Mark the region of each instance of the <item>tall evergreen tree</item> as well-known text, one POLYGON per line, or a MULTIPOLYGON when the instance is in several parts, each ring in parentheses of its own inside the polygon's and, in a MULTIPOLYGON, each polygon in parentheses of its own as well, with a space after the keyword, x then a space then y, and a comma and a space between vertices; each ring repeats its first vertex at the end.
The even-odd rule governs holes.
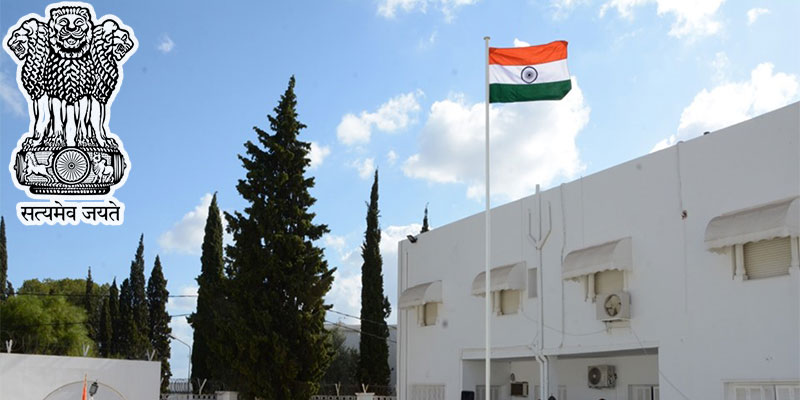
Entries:
POLYGON ((136 359, 143 358, 143 355, 137 354, 135 345, 136 337, 139 333, 136 326, 133 315, 132 301, 133 295, 129 279, 125 279, 122 283, 120 288, 119 305, 119 338, 118 336, 119 355, 128 359, 136 359))
POLYGON ((422 227, 420 233, 424 233, 429 231, 428 216, 428 205, 426 204, 424 212, 424 215, 422 227))
POLYGON ((222 365, 216 361, 212 351, 212 344, 224 342, 225 338, 220 335, 214 311, 221 309, 223 291, 222 293, 224 259, 223 258, 223 227, 215 193, 209 205, 201 256, 201 273, 197 278, 198 288, 197 309, 188 319, 189 324, 193 327, 194 333, 192 352, 191 371, 192 382, 201 382, 206 379, 210 384, 205 387, 211 390, 216 389, 225 374, 218 371, 222 365))
POLYGON ((389 334, 388 327, 385 320, 389 315, 391 310, 388 298, 384 296, 383 287, 382 260, 380 249, 381 232, 379 227, 378 188, 378 173, 376 169, 370 196, 366 220, 367 225, 362 251, 363 262, 362 267, 361 312, 361 331, 359 347, 359 377, 362 383, 376 387, 376 393, 381 393, 381 387, 388 386, 390 378, 390 369, 388 363, 388 345, 387 341, 389 334))
POLYGON ((95 285, 92 278, 91 271, 91 267, 88 268, 84 296, 84 307, 86 314, 87 328, 88 336, 97 343, 97 332, 98 330, 96 326, 97 322, 95 294, 93 291, 95 285))
POLYGON ((330 361, 330 335, 323 327, 326 308, 324 298, 333 281, 333 269, 329 269, 321 248, 313 244, 328 231, 328 226, 314 223, 315 214, 309 210, 316 200, 308 193, 315 181, 303 175, 310 162, 308 156, 311 144, 298 140, 298 134, 305 126, 297 120, 295 82, 293 76, 272 115, 268 117, 273 135, 256 127, 257 142, 245 142, 246 154, 238 156, 247 172, 245 179, 239 180, 237 190, 249 204, 243 211, 226 216, 235 244, 226 248, 230 263, 230 295, 233 305, 230 319, 225 321, 226 335, 246 357, 233 353, 228 361, 237 388, 244 399, 307 399, 318 390, 318 384, 330 361))
MULTIPOLYGON (((108 358, 112 356, 111 345, 113 338, 113 329, 110 302, 110 294, 108 297, 104 297, 102 301, 102 305, 100 308, 98 328, 95 341, 98 345, 101 357, 108 358)), ((112 287, 116 290, 116 286, 112 287)))
POLYGON ((7 286, 7 277, 8 265, 6 235, 4 218, 0 216, 0 301, 5 300, 8 296, 13 294, 13 288, 12 290, 9 282, 7 286))
POLYGON ((155 262, 148 281, 147 290, 150 342, 152 349, 156 351, 156 357, 161 361, 161 393, 166 392, 171 374, 169 361, 170 353, 170 339, 171 329, 169 325, 170 321, 170 317, 166 309, 169 293, 167 289, 167 282, 163 274, 160 258, 156 256, 155 262))
POLYGON ((134 324, 132 332, 130 352, 127 357, 134 359, 143 359, 150 349, 149 338, 149 328, 148 305, 146 297, 144 267, 145 269, 143 238, 143 234, 140 239, 134 259, 131 264, 129 281, 131 292, 130 306, 132 311, 131 315, 134 324))
POLYGON ((119 292, 115 277, 109 290, 109 295, 108 299, 109 307, 109 316, 111 327, 111 336, 108 347, 107 357, 113 357, 121 355, 123 350, 121 345, 122 341, 122 327, 123 329, 122 319, 120 315, 120 303, 119 292))

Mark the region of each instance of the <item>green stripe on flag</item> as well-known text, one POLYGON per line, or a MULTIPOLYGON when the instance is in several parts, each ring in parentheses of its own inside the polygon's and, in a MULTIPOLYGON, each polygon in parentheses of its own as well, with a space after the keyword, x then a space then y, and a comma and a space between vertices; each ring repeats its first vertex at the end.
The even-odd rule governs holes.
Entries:
POLYGON ((571 89, 571 80, 560 81, 536 84, 490 84, 490 103, 504 103, 543 100, 561 100, 571 89))

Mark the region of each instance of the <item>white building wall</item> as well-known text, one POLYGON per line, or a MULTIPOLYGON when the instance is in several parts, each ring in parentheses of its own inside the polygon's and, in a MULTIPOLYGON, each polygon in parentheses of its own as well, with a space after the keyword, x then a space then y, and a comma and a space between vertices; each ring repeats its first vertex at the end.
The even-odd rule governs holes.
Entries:
MULTIPOLYGON (((704 234, 708 222, 719 214, 800 195, 800 102, 782 109, 542 192, 543 224, 547 229, 549 203, 552 231, 542 251, 544 293, 534 300, 523 294, 521 314, 492 317, 492 341, 496 358, 531 357, 540 351, 539 300, 544 300, 544 355, 582 354, 658 347, 658 356, 643 359, 656 366, 672 385, 660 378, 662 399, 681 398, 676 388, 692 399, 722 399, 724 383, 741 380, 800 380, 800 270, 786 276, 741 282, 733 279, 732 255, 713 253, 705 249, 704 234), (631 322, 616 323, 609 329, 595 317, 595 303, 586 300, 583 284, 561 279, 561 260, 571 251, 631 236, 633 268, 625 274, 626 288, 631 296, 631 322)), ((399 293, 414 285, 442 279, 444 305, 440 307, 438 324, 427 327, 417 326, 415 310, 398 310, 400 398, 410 384, 447 384, 447 397, 457 399, 466 378, 479 372, 465 372, 462 360, 483 358, 484 324, 484 298, 470 295, 472 281, 484 268, 484 215, 478 214, 420 235, 416 244, 405 241, 399 243, 399 293)), ((539 256, 531 236, 538 237, 538 197, 532 196, 492 209, 492 267, 525 261, 527 268, 539 267, 539 256)), ((568 366, 575 360, 556 360, 557 380, 586 388, 585 369, 573 383, 568 366)), ((626 389, 616 394, 619 399, 628 398, 626 389)), ((626 374, 642 370, 632 366, 626 374)), ((483 380, 482 362, 478 380, 483 380)))
MULTIPOLYGON (((63 386, 79 382, 81 389, 85 374, 89 384, 96 381, 101 385, 98 396, 109 387, 113 389, 126 400, 154 400, 159 398, 160 380, 160 362, 154 362, 94 358, 16 354, 0 354, 0 399, 10 399, 41 400, 63 386)), ((106 394, 106 398, 117 398, 106 394)))

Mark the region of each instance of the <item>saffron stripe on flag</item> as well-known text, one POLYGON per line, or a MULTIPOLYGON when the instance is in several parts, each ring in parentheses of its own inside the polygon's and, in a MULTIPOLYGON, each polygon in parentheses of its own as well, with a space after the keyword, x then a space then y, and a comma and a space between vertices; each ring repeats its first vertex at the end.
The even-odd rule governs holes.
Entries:
POLYGON ((551 62, 567 58, 567 41, 556 41, 544 45, 513 48, 489 48, 489 64, 512 65, 533 65, 551 62))
POLYGON ((535 100, 561 100, 571 89, 571 80, 565 80, 556 82, 528 85, 504 84, 490 84, 490 103, 504 103, 535 100))

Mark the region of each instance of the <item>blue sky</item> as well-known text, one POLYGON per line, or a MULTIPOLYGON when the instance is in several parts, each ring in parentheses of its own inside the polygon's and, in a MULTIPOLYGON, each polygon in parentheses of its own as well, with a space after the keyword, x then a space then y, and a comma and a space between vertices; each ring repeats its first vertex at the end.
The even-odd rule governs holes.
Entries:
MULTIPOLYGON (((0 173, 0 213, 6 218, 9 255, 9 278, 16 287, 29 278, 84 277, 89 265, 97 282, 126 277, 140 234, 144 233, 148 275, 156 254, 161 256, 171 294, 193 293, 199 268, 200 243, 210 194, 217 191, 221 208, 230 212, 245 206, 233 186, 244 173, 236 156, 253 136, 252 126, 268 128, 267 119, 292 74, 296 75, 299 117, 308 127, 300 137, 313 143, 311 175, 316 176, 317 222, 328 224, 332 233, 320 241, 330 265, 340 268, 328 300, 342 313, 359 314, 360 251, 372 169, 379 168, 386 294, 396 299, 396 241, 418 230, 425 204, 429 203, 431 225, 440 226, 483 210, 483 158, 484 36, 489 35, 495 48, 567 40, 574 90, 562 101, 492 106, 493 204, 500 204, 531 194, 537 182, 546 188, 589 174, 714 129, 718 129, 798 100, 800 59, 796 44, 800 3, 791 1, 675 0, 564 0, 538 1, 438 0, 319 1, 206 3, 185 1, 93 2, 97 15, 114 14, 134 29, 140 47, 125 65, 125 78, 111 111, 110 129, 121 138, 133 164, 127 183, 114 194, 127 205, 124 226, 22 226, 14 215, 15 204, 28 198, 13 185, 10 173, 0 173)), ((0 56, 0 164, 7 165, 15 144, 28 127, 27 106, 15 82, 16 66, 8 54, 0 56)), ((47 2, 1 0, 0 31, 4 33, 26 13, 44 13, 47 2)), ((173 375, 186 375, 187 349, 173 342, 173 375)), ((182 318, 172 320, 176 336, 191 342, 191 331, 182 318)), ((173 314, 192 311, 192 299, 177 299, 168 306, 173 314)), ((330 313, 328 320, 338 321, 342 316, 330 313)))

